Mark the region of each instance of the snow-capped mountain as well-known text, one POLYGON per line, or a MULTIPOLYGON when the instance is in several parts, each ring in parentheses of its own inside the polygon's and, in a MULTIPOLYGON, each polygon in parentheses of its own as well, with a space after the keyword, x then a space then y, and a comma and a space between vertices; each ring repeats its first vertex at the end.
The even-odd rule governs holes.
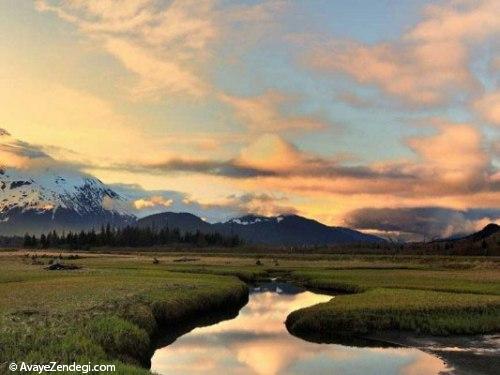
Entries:
POLYGON ((158 229, 163 227, 176 228, 182 231, 191 232, 198 230, 206 233, 215 232, 227 235, 237 235, 248 243, 253 244, 284 246, 309 246, 358 243, 382 243, 386 241, 378 237, 347 228, 328 226, 313 220, 296 215, 282 215, 271 217, 248 215, 232 219, 222 223, 209 224, 193 214, 166 212, 146 217, 138 220, 138 226, 158 229))
POLYGON ((134 222, 135 218, 128 211, 128 201, 97 179, 89 175, 76 171, 65 169, 60 170, 49 168, 37 171, 0 168, 0 234, 7 235, 30 233, 37 234, 54 229, 59 230, 77 230, 95 228, 109 223, 115 226, 134 222))
POLYGON ((247 215, 239 218, 232 219, 224 223, 217 223, 212 226, 213 230, 219 232, 229 234, 236 234, 249 243, 272 245, 299 246, 310 246, 357 243, 370 243, 385 242, 381 238, 354 230, 348 228, 328 226, 317 221, 296 215, 282 215, 269 217, 254 215, 247 215))
POLYGON ((226 224, 227 224, 250 225, 258 223, 269 223, 275 221, 280 222, 283 218, 283 216, 275 217, 268 217, 256 215, 246 215, 238 218, 234 218, 226 222, 226 224))

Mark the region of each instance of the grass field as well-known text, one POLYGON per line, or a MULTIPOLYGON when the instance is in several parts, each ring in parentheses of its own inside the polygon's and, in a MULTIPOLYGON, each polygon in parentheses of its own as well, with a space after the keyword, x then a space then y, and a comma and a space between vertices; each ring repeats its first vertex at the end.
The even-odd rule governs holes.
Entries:
POLYGON ((365 334, 390 329, 408 330, 443 335, 458 333, 478 333, 500 331, 500 264, 497 258, 473 258, 382 256, 278 255, 250 256, 224 254, 122 253, 109 254, 83 253, 76 259, 63 259, 63 263, 72 263, 82 268, 77 270, 49 271, 43 268, 60 253, 39 253, 34 259, 23 252, 2 252, 0 258, 0 367, 12 361, 46 362, 51 361, 88 363, 117 363, 122 374, 137 374, 148 373, 140 366, 147 362, 159 327, 167 331, 210 311, 217 311, 230 306, 237 308, 247 299, 247 288, 241 280, 252 281, 271 276, 280 275, 311 288, 353 293, 338 295, 330 302, 293 312, 287 319, 287 328, 296 335, 317 340, 328 340, 342 335, 365 334), (153 256, 158 257, 158 264, 153 264, 153 256))
MULTIPOLYGON (((159 325, 172 328, 186 320, 211 310, 219 310, 232 305, 237 309, 246 301, 247 287, 236 278, 213 275, 192 275, 185 273, 174 273, 131 258, 90 258, 70 261, 83 267, 78 271, 46 271, 41 264, 32 264, 31 258, 10 255, 0 257, 0 361, 2 365, 12 362, 46 363, 50 361, 86 363, 116 363, 120 373, 134 374, 147 373, 140 365, 147 362, 151 347, 151 340, 159 325)), ((48 262, 48 258, 38 258, 37 262, 48 262)))
POLYGON ((489 333, 500 331, 500 272, 495 265, 473 267, 465 269, 436 268, 431 265, 429 269, 398 269, 394 268, 382 269, 342 269, 300 270, 292 272, 292 277, 308 287, 340 293, 333 301, 294 312, 287 318, 286 324, 290 332, 302 337, 323 341, 330 341, 340 336, 361 335, 396 329, 436 335, 489 333))

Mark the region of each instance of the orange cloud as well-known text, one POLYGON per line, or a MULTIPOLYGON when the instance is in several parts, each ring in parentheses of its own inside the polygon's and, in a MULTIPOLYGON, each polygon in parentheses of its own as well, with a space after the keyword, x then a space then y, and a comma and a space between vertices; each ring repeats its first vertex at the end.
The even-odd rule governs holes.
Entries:
POLYGON ((500 126, 500 91, 495 91, 485 95, 474 102, 473 107, 479 114, 483 119, 495 125, 500 126))
POLYGON ((0 69, 0 79, 8 89, 0 90, 0 100, 4 110, 0 111, 0 123, 4 124, 15 137, 31 143, 52 146, 45 149, 47 153, 61 160, 89 164, 107 162, 116 162, 134 154, 140 155, 146 145, 150 146, 158 141, 136 128, 130 119, 118 113, 113 103, 86 92, 22 72, 13 67, 12 69, 0 69))
POLYGON ((484 147, 481 133, 473 126, 466 124, 440 124, 439 128, 440 132, 436 135, 412 138, 408 142, 409 146, 420 156, 421 162, 417 167, 423 178, 443 183, 443 188, 450 190, 479 190, 486 182, 490 159, 484 147))
POLYGON ((274 134, 264 134, 246 147, 241 151, 239 156, 236 160, 237 164, 249 166, 265 170, 277 170, 286 171, 300 166, 304 161, 304 157, 298 149, 280 137, 274 134))
POLYGON ((157 98, 162 96, 166 93, 172 93, 176 94, 181 93, 197 96, 203 95, 207 90, 207 85, 193 73, 185 68, 180 64, 154 56, 150 50, 141 47, 131 42, 114 38, 108 38, 105 43, 105 49, 114 56, 129 70, 140 76, 140 81, 133 91, 135 97, 144 97, 157 98))
POLYGON ((423 20, 396 42, 367 45, 355 42, 334 41, 324 45, 319 45, 308 59, 308 64, 323 71, 344 72, 364 84, 374 84, 390 95, 396 96, 409 103, 421 105, 434 105, 444 103, 458 94, 470 92, 478 85, 468 67, 471 41, 478 42, 484 40, 488 37, 500 33, 500 22, 497 16, 500 12, 500 3, 495 0, 482 0, 484 1, 464 2, 461 7, 454 1, 446 2, 442 5, 433 5, 426 7, 423 20))
POLYGON ((276 132, 295 130, 301 131, 316 130, 327 128, 325 122, 314 116, 292 115, 284 115, 282 108, 284 105, 294 101, 294 98, 275 91, 269 91, 262 95, 251 97, 239 97, 222 94, 219 95, 220 100, 230 105, 234 110, 237 117, 241 119, 246 126, 251 130, 255 131, 276 132))
POLYGON ((275 134, 265 134, 243 148, 235 158, 227 160, 191 159, 171 159, 161 162, 135 167, 144 172, 160 173, 177 172, 187 172, 224 177, 239 180, 238 185, 248 189, 263 188, 303 194, 353 194, 392 195, 402 197, 448 196, 493 191, 499 189, 495 171, 484 140, 478 129, 468 124, 455 124, 436 120, 437 134, 409 138, 406 143, 415 154, 414 160, 397 160, 361 165, 344 165, 340 159, 320 157, 304 152, 275 134))
MULTIPOLYGON (((454 124, 441 121, 437 126, 437 134, 415 137, 406 141, 415 154, 414 160, 396 160, 362 166, 344 166, 333 160, 317 158, 290 147, 265 147, 264 150, 271 150, 256 164, 251 157, 246 160, 247 165, 256 165, 267 170, 276 172, 250 179, 242 179, 236 182, 242 189, 267 189, 271 191, 282 191, 311 201, 313 196, 327 199, 339 208, 338 202, 343 202, 344 208, 359 206, 361 202, 377 205, 381 202, 417 206, 423 204, 440 205, 440 200, 454 207, 464 207, 464 199, 473 206, 482 206, 481 200, 491 203, 498 199, 499 182, 498 173, 493 166, 484 139, 478 129, 468 124, 454 124), (280 164, 280 155, 285 161, 280 164)), ((249 155, 260 155, 257 151, 249 155)))
POLYGON ((170 207, 173 203, 173 199, 168 199, 161 196, 151 196, 153 197, 139 199, 134 201, 133 203, 135 208, 139 210, 145 209, 146 208, 150 208, 158 206, 161 206, 166 208, 170 207))
POLYGON ((387 43, 371 46, 367 46, 354 42, 334 42, 327 47, 321 46, 308 60, 309 64, 315 68, 326 71, 343 72, 353 77, 362 84, 375 84, 391 95, 397 96, 409 102, 422 105, 437 104, 445 101, 451 92, 456 92, 457 88, 468 90, 476 83, 466 67, 467 56, 465 49, 458 41, 439 42, 422 44, 392 45, 387 43))
POLYGON ((139 82, 133 90, 134 97, 157 98, 169 93, 178 94, 180 93, 195 97, 204 94, 209 86, 197 70, 196 62, 207 56, 208 44, 218 35, 213 13, 214 1, 175 0, 162 7, 152 0, 136 0, 128 2, 118 2, 107 0, 76 1, 72 2, 37 0, 36 5, 38 10, 57 14, 60 18, 77 26, 81 32, 98 43, 109 53, 120 61, 124 67, 139 77, 139 82))
POLYGON ((275 12, 279 12, 284 7, 285 1, 275 0, 254 4, 220 6, 219 0, 176 0, 165 2, 150 0, 115 1, 111 0, 68 1, 58 0, 36 0, 36 9, 41 12, 52 12, 63 20, 76 26, 80 32, 117 59, 124 67, 138 77, 137 85, 132 88, 133 98, 157 99, 172 94, 179 94, 196 98, 210 93, 212 88, 207 75, 207 66, 213 56, 217 42, 230 37, 239 30, 245 29, 245 40, 249 41, 251 33, 262 34, 262 21, 270 25, 275 12))

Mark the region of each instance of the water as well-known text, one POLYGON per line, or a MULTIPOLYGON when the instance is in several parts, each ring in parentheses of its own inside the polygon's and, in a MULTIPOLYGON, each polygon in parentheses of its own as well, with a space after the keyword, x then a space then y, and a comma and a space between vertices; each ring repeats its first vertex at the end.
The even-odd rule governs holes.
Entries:
POLYGON ((252 374, 263 375, 294 374, 391 375, 444 374, 450 370, 441 359, 417 349, 409 348, 360 347, 332 344, 319 344, 307 342, 289 334, 284 324, 287 315, 294 310, 328 301, 333 297, 302 290, 289 284, 273 282, 259 285, 252 292, 248 303, 236 318, 206 327, 198 328, 179 338, 170 345, 156 350, 152 359, 152 372, 164 375, 189 374, 220 375, 234 375, 252 374))

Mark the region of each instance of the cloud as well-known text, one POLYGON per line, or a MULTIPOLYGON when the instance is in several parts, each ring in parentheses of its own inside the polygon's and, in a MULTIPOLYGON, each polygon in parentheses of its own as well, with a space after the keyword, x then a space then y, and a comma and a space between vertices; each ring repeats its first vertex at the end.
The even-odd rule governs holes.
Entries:
POLYGON ((0 167, 28 170, 34 173, 43 173, 49 168, 56 168, 60 170, 66 170, 71 171, 75 170, 80 170, 86 167, 87 165, 53 158, 47 151, 47 149, 54 151, 59 149, 55 147, 48 147, 29 143, 18 139, 14 137, 5 129, 0 129, 0 167))
POLYGON ((184 172, 188 172, 235 178, 249 178, 263 176, 267 176, 273 174, 274 172, 239 164, 234 160, 223 161, 211 160, 199 160, 174 158, 163 162, 146 164, 138 167, 139 170, 153 172, 153 173, 184 172))
MULTIPOLYGON (((447 191, 455 191, 470 192, 487 188, 491 174, 491 161, 486 149, 482 136, 478 129, 468 124, 457 124, 442 123, 438 124, 439 133, 429 136, 415 137, 407 141, 409 146, 420 156, 420 163, 415 166, 422 179, 435 182, 447 191)), ((446 193, 442 190, 441 194, 446 193)))
POLYGON ((121 195, 130 199, 132 206, 128 208, 133 210, 137 216, 141 217, 156 213, 168 211, 177 212, 189 212, 199 216, 210 222, 217 222, 250 213, 266 215, 273 215, 294 213, 298 212, 288 204, 288 198, 281 194, 274 194, 258 192, 250 192, 242 194, 232 194, 219 199, 214 198, 209 201, 203 202, 196 199, 186 193, 178 191, 158 190, 146 190, 139 185, 123 184, 114 184, 110 187, 121 195))
POLYGON ((429 45, 425 44, 420 46, 413 43, 396 45, 388 44, 383 44, 368 46, 352 41, 335 41, 319 48, 308 58, 308 64, 313 68, 328 72, 341 72, 353 77, 361 84, 373 84, 379 87, 388 94, 414 104, 423 105, 431 105, 440 104, 448 99, 448 96, 461 90, 469 90, 475 86, 474 79, 466 68, 467 57, 464 49, 461 44, 454 41, 446 42, 434 42, 429 45))
POLYGON ((105 43, 105 49, 118 59, 126 68, 140 77, 140 81, 133 90, 133 96, 141 98, 160 98, 166 94, 187 94, 195 97, 203 95, 207 90, 207 85, 192 72, 185 68, 180 64, 156 56, 149 50, 131 42, 122 40, 115 38, 108 38, 105 43))
POLYGON ((371 45, 347 40, 331 40, 325 43, 318 43, 306 59, 308 65, 321 71, 347 74, 362 84, 372 84, 377 86, 389 95, 408 103, 425 106, 442 104, 473 90, 479 85, 468 67, 471 54, 471 44, 482 42, 491 37, 500 33, 500 21, 496 15, 500 12, 500 3, 495 0, 483 0, 481 1, 446 1, 439 5, 430 5, 425 8, 424 19, 407 32, 398 40, 391 42, 383 42, 371 45))
POLYGON ((346 225, 362 230, 375 231, 413 240, 443 238, 470 233, 481 229, 490 222, 500 222, 500 209, 488 209, 480 208, 464 210, 458 210, 440 207, 410 207, 408 208, 361 208, 348 213, 345 219, 346 225))
POLYGON ((236 115, 251 131, 268 132, 299 131, 324 130, 327 126, 326 122, 316 116, 294 115, 286 115, 284 109, 285 105, 289 105, 295 103, 297 98, 275 91, 269 91, 259 96, 245 97, 238 97, 220 93, 219 97, 223 103, 229 104, 233 108, 236 115))
POLYGON ((271 178, 285 178, 300 176, 313 178, 318 177, 328 178, 341 177, 349 178, 370 179, 378 177, 396 179, 413 177, 390 166, 379 166, 375 167, 365 166, 344 166, 334 159, 322 158, 302 151, 276 134, 264 134, 243 148, 236 157, 226 160, 172 158, 162 161, 133 165, 118 165, 112 168, 117 169, 156 174, 177 172, 194 173, 232 178, 234 179, 271 178))
POLYGON ((41 79, 39 75, 34 75, 18 70, 16 65, 5 69, 0 69, 0 80, 5 90, 0 90, 0 101, 6 110, 0 111, 0 123, 5 125, 14 136, 32 144, 47 145, 50 149, 44 150, 51 155, 55 152, 60 160, 64 160, 95 163, 105 160, 110 162, 129 157, 132 154, 138 154, 143 150, 146 144, 150 146, 155 142, 150 135, 138 129, 130 116, 124 116, 118 113, 115 103, 81 90, 66 86, 58 82, 41 79))
POLYGON ((208 85, 197 68, 197 61, 203 61, 208 54, 209 43, 217 37, 217 27, 214 20, 214 9, 215 1, 176 0, 169 2, 150 0, 138 0, 123 2, 108 0, 74 1, 69 2, 63 1, 38 0, 35 5, 40 12, 52 12, 62 19, 75 25, 80 32, 96 42, 105 50, 120 61, 123 66, 138 77, 137 86, 133 89, 134 97, 152 98, 156 99, 167 94, 181 94, 189 96, 200 96, 206 92, 208 85))
POLYGON ((274 171, 277 175, 278 171, 285 172, 297 167, 305 162, 305 157, 296 147, 277 135, 273 134, 264 134, 248 145, 240 151, 240 155, 236 159, 239 164, 267 170, 274 171))
POLYGON ((230 195, 223 199, 211 204, 202 204, 202 207, 211 208, 216 207, 222 209, 224 208, 234 213, 230 217, 240 216, 248 214, 254 214, 268 216, 272 216, 286 214, 294 214, 298 213, 297 209, 288 204, 288 198, 282 195, 263 193, 259 193, 249 192, 251 193, 239 194, 241 195, 234 194, 230 195))
POLYGON ((263 22, 270 26, 275 13, 283 9, 285 2, 276 0, 259 2, 252 4, 230 4, 217 0, 174 0, 170 1, 156 0, 133 0, 124 2, 111 0, 68 1, 60 0, 36 0, 36 9, 41 12, 50 12, 55 14, 61 19, 76 26, 80 33, 114 57, 138 79, 131 91, 133 99, 151 99, 155 100, 173 95, 196 99, 213 92, 208 74, 219 43, 223 40, 228 43, 235 39, 234 35, 241 32, 247 42, 264 33, 262 26, 263 22))
POLYGON ((473 107, 485 121, 497 126, 500 126, 500 90, 498 90, 487 94, 478 99, 473 103, 473 107))
POLYGON ((173 201, 172 199, 167 199, 161 196, 150 196, 152 197, 138 199, 133 202, 135 208, 139 210, 141 210, 145 208, 152 208, 160 205, 161 209, 170 207, 172 205, 173 201))
POLYGON ((478 129, 468 124, 456 124, 436 119, 433 124, 438 132, 433 134, 413 137, 405 141, 415 155, 414 159, 392 160, 362 165, 345 164, 341 158, 327 158, 303 151, 276 134, 265 134, 257 138, 242 149, 236 157, 226 160, 198 159, 181 159, 175 158, 146 164, 127 166, 117 166, 116 168, 145 173, 159 174, 179 172, 216 176, 242 181, 246 187, 260 185, 280 191, 306 193, 388 195, 419 198, 438 196, 454 196, 484 192, 495 194, 500 188, 500 183, 486 143, 478 129))
POLYGON ((6 129, 0 129, 0 166, 6 168, 20 168, 24 169, 31 168, 37 165, 49 163, 56 163, 53 159, 43 151, 41 147, 32 145, 14 138, 6 129))
POLYGON ((369 108, 374 107, 375 103, 372 101, 356 94, 353 92, 342 92, 336 96, 336 100, 337 99, 349 105, 354 108, 369 108))

